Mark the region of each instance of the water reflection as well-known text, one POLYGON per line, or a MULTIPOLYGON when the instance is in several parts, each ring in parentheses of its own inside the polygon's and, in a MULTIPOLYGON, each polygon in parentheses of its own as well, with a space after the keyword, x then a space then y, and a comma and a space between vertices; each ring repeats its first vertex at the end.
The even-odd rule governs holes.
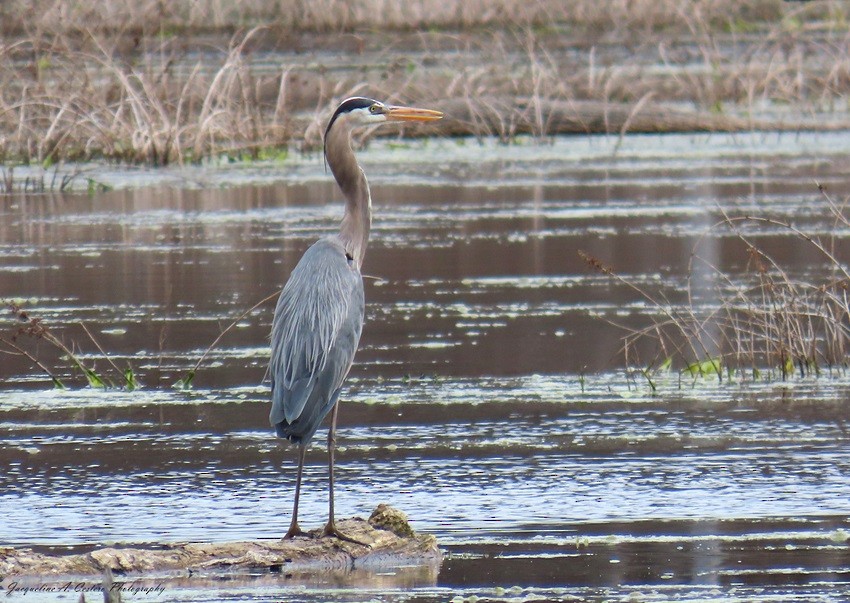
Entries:
MULTIPOLYGON (((826 231, 831 223, 822 198, 810 185, 812 172, 845 195, 846 161, 827 163, 804 153, 791 164, 730 149, 700 158, 597 154, 586 160, 560 145, 473 167, 459 162, 452 173, 435 169, 406 178, 407 165, 386 163, 386 149, 366 154, 375 202, 375 231, 367 258, 367 323, 341 419, 337 504, 340 515, 367 515, 378 502, 387 501, 408 512, 416 529, 435 533, 449 552, 438 575, 401 570, 386 578, 269 576, 228 578, 226 599, 247 596, 257 600, 363 600, 392 593, 401 601, 442 601, 470 594, 495 600, 629 597, 695 599, 809 597, 847 588, 850 453, 844 421, 849 388, 845 378, 728 387, 669 376, 659 397, 610 368, 621 364, 619 332, 601 318, 637 325, 653 310, 633 290, 591 270, 575 251, 582 249, 636 282, 658 288, 673 306, 686 300, 688 287, 710 306, 722 286, 709 266, 744 279, 747 255, 738 239, 709 229, 718 219, 717 203, 740 213, 766 211, 826 231), (688 279, 694 249, 701 259, 688 279)), ((85 322, 118 367, 132 365, 144 387, 138 392, 55 391, 22 356, 2 356, 0 406, 0 544, 47 545, 273 537, 286 527, 295 454, 272 439, 267 423, 267 388, 263 386, 272 303, 241 320, 200 370, 193 392, 170 390, 229 320, 278 288, 313 239, 336 228, 341 208, 321 166, 297 165, 291 181, 222 189, 147 188, 83 196, 0 199, 0 296, 18 299, 106 374, 110 370, 77 323, 85 322)), ((324 456, 319 442, 309 451, 302 511, 306 523, 320 523, 326 510, 324 456)), ((794 273, 816 269, 823 259, 779 229, 766 229, 759 240, 794 273)), ((41 343, 39 357, 66 380, 74 378, 58 352, 41 343)), ((210 599, 206 585, 180 583, 174 600, 210 599)), ((837 233, 836 253, 846 253, 847 233, 837 233)), ((668 144, 685 154, 687 141, 672 137, 668 144)))

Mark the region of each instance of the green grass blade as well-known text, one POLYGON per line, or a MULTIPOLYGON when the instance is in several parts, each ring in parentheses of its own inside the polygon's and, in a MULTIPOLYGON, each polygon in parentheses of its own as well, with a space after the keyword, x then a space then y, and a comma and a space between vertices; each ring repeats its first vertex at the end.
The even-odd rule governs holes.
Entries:
POLYGON ((90 386, 94 388, 105 389, 106 385, 103 379, 93 370, 88 368, 84 368, 84 372, 86 376, 88 382, 90 386))
POLYGON ((184 378, 179 379, 174 383, 173 387, 177 389, 186 390, 191 389, 193 380, 195 376, 195 371, 191 370, 184 378))
POLYGON ((710 375, 722 375, 721 370, 721 358, 710 358, 700 364, 700 374, 705 376, 710 375))
POLYGON ((132 368, 129 367, 124 370, 125 386, 126 391, 133 391, 138 388, 138 383, 132 368))

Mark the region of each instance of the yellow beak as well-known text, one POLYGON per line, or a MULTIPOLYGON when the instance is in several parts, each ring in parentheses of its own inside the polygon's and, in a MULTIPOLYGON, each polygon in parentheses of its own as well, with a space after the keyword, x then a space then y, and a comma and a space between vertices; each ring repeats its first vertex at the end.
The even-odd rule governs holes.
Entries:
POLYGON ((439 111, 409 107, 397 106, 388 106, 385 111, 388 121, 429 121, 438 120, 443 117, 443 113, 439 111))

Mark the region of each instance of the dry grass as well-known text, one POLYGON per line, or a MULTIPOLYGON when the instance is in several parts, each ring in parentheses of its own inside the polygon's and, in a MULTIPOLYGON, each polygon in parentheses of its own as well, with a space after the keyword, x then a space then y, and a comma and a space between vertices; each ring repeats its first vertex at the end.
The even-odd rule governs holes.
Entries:
POLYGON ((49 48, 38 51, 35 64, 27 63, 27 56, 35 51, 30 41, 4 48, 0 53, 6 67, 2 74, 5 82, 0 109, 0 146, 5 156, 43 162, 58 159, 83 159, 98 156, 136 162, 160 164, 205 156, 217 150, 220 141, 229 149, 242 149, 254 152, 260 147, 285 144, 289 137, 279 122, 259 124, 263 112, 255 96, 254 81, 244 56, 245 45, 252 38, 252 31, 238 37, 212 66, 196 64, 184 74, 176 74, 171 66, 176 54, 163 45, 156 54, 146 53, 126 58, 105 40, 91 33, 84 49, 77 49, 58 39, 49 48))
POLYGON ((780 0, 612 0, 564 2, 560 0, 413 0, 406 2, 388 2, 381 0, 209 0, 200 3, 195 0, 118 0, 67 2, 63 0, 7 0, 0 7, 0 21, 3 33, 30 33, 37 30, 68 34, 118 31, 135 35, 150 35, 165 31, 218 32, 263 25, 292 32, 335 32, 371 29, 393 30, 460 29, 480 27, 504 27, 507 23, 547 27, 556 24, 621 35, 625 32, 637 33, 685 27, 683 21, 695 12, 713 26, 724 27, 738 20, 745 22, 777 20, 785 11, 780 0))
POLYGON ((130 392, 138 387, 135 373, 129 365, 123 369, 117 366, 111 357, 106 353, 85 324, 79 323, 81 330, 100 353, 100 359, 114 371, 112 379, 95 370, 94 364, 83 360, 78 346, 74 343, 68 344, 61 338, 55 335, 39 317, 35 317, 14 301, 3 300, 1 304, 8 309, 16 324, 5 333, 0 334, 0 358, 6 355, 23 357, 48 376, 56 388, 65 389, 65 384, 56 374, 62 364, 72 369, 75 376, 80 375, 91 387, 103 389, 118 387, 130 392), (48 354, 40 353, 42 341, 48 350, 48 354), (54 361, 46 360, 43 356, 55 356, 54 361))
MULTIPOLYGON (((624 330, 623 351, 625 364, 645 377, 653 388, 655 373, 677 366, 687 375, 734 379, 788 378, 797 372, 801 377, 846 370, 850 348, 850 270, 835 253, 835 235, 824 239, 782 220, 761 216, 729 216, 724 213, 723 219, 709 230, 693 250, 685 305, 670 303, 663 294, 636 284, 594 258, 584 256, 591 266, 631 288, 654 310, 654 317, 644 327, 636 328, 617 324, 624 330), (814 251, 828 268, 807 276, 789 275, 780 262, 757 244, 757 236, 766 229, 777 230, 814 251), (713 238, 730 234, 737 238, 747 255, 746 273, 734 281, 701 254, 702 244, 713 238), (708 291, 705 283, 714 283, 708 291)), ((850 227, 847 207, 836 203, 821 189, 833 217, 835 234, 850 227)))
POLYGON ((566 132, 613 132, 758 127, 757 116, 767 108, 794 106, 791 126, 799 125, 799 116, 845 111, 850 84, 850 43, 842 2, 821 0, 800 6, 775 0, 624 0, 561 2, 554 0, 414 0, 403 3, 362 0, 193 1, 123 0, 69 2, 7 0, 0 7, 0 161, 47 161, 98 158, 157 164, 191 161, 217 154, 264 157, 273 149, 295 145, 318 147, 326 113, 336 100, 356 92, 392 100, 452 107, 452 118, 441 126, 446 134, 496 135, 507 142, 520 133, 543 137, 566 132), (654 107, 658 101, 683 102, 714 114, 713 121, 664 123, 670 112, 654 107), (750 122, 730 121, 729 116, 746 116, 750 122))

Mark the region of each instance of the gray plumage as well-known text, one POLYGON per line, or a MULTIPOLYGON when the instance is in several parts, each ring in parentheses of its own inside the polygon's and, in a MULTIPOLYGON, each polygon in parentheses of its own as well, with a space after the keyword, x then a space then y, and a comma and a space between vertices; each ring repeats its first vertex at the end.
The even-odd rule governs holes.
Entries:
POLYGON ((300 444, 309 443, 319 426, 338 400, 344 380, 350 370, 362 331, 365 305, 362 276, 353 259, 347 259, 345 248, 337 235, 320 240, 308 249, 292 273, 278 301, 272 329, 272 349, 270 365, 272 384, 272 406, 270 419, 279 436, 300 444), (322 287, 311 286, 315 281, 322 282, 322 287))
POLYGON ((339 398, 344 381, 352 365, 363 327, 365 302, 363 283, 360 271, 368 243, 371 224, 371 199, 368 183, 352 151, 350 136, 352 126, 399 120, 427 121, 441 118, 440 112, 404 107, 392 107, 371 99, 357 97, 345 100, 335 111, 325 132, 325 158, 345 198, 345 210, 339 233, 319 240, 306 251, 291 274, 279 298, 272 323, 270 368, 272 399, 270 421, 279 436, 298 444, 299 452, 294 505, 290 527, 284 539, 304 534, 298 525, 297 513, 306 447, 327 415, 333 411, 328 437, 329 469, 329 518, 323 533, 347 540, 335 527, 333 493, 334 437, 339 398))

